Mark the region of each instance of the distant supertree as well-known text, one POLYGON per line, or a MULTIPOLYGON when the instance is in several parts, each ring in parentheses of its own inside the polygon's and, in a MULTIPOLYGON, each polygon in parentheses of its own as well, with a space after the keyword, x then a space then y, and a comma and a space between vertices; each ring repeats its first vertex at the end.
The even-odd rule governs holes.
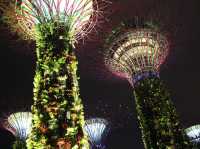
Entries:
POLYGON ((168 54, 169 50, 170 44, 167 38, 166 34, 160 31, 158 26, 153 24, 152 21, 148 22, 142 21, 138 24, 134 25, 134 21, 128 21, 122 23, 119 27, 115 29, 107 40, 107 44, 105 47, 105 64, 112 72, 121 76, 125 76, 130 82, 134 89, 134 93, 136 104, 136 108, 142 134, 142 138, 144 143, 145 149, 161 149, 166 148, 175 149, 183 149, 187 148, 188 143, 185 135, 180 127, 180 123, 177 116, 176 110, 171 101, 171 98, 169 93, 159 76, 159 69, 161 65, 165 60, 168 54))
POLYGON ((100 118, 91 118, 93 119, 88 119, 85 124, 84 129, 87 134, 88 135, 91 146, 91 149, 96 149, 96 148, 100 149, 104 149, 105 147, 104 140, 105 142, 105 137, 106 137, 108 133, 110 128, 109 129, 109 124, 107 120, 100 118))
POLYGON ((187 135, 190 139, 190 140, 195 147, 197 147, 197 149, 198 149, 199 146, 200 148, 200 125, 195 125, 190 127, 186 129, 185 130, 185 131, 187 135))
POLYGON ((26 149, 26 140, 30 132, 31 128, 31 123, 32 117, 31 112, 17 112, 8 116, 6 120, 3 124, 4 127, 13 134, 16 138, 16 140, 14 144, 13 145, 13 149, 26 149))
POLYGON ((0 6, 4 13, 4 19, 11 27, 15 31, 16 31, 26 39, 36 40, 36 50, 37 62, 34 83, 34 103, 32 107, 33 121, 32 130, 27 142, 27 147, 30 149, 53 149, 57 148, 74 149, 80 149, 89 148, 86 136, 84 136, 82 128, 84 124, 84 117, 82 101, 79 96, 79 89, 77 71, 77 59, 74 51, 75 43, 81 38, 85 37, 94 27, 96 23, 99 10, 98 9, 97 0, 18 0, 14 3, 6 3, 6 0, 1 0, 0 6))

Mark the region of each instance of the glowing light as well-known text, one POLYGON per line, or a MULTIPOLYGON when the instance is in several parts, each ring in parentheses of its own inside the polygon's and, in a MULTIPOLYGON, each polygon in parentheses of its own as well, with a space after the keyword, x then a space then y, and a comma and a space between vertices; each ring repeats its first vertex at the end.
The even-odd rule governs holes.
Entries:
POLYGON ((10 115, 7 119, 7 121, 5 125, 6 129, 13 133, 16 137, 18 137, 23 140, 27 140, 25 139, 27 138, 29 133, 30 133, 31 128, 32 116, 30 112, 16 112, 18 113, 14 113, 10 115))
POLYGON ((84 129, 87 134, 89 137, 90 143, 91 141, 92 148, 95 147, 99 148, 103 148, 105 147, 103 143, 103 139, 105 138, 107 134, 109 129, 108 127, 108 123, 105 119, 96 118, 92 119, 86 120, 86 125, 85 123, 84 129))
POLYGON ((93 27, 94 21, 93 23, 92 19, 96 10, 92 7, 97 4, 95 0, 95 5, 93 1, 94 0, 21 0, 17 0, 16 5, 16 13, 18 21, 20 28, 20 30, 24 31, 31 35, 32 28, 33 30, 35 26, 35 25, 40 23, 57 22, 55 21, 63 22, 68 25, 69 29, 70 27, 70 32, 76 35, 76 36, 80 36, 80 34, 85 34, 89 32, 93 27))
POLYGON ((196 125, 192 126, 186 129, 185 131, 187 135, 191 140, 192 142, 196 143, 200 143, 200 125, 196 125))
POLYGON ((114 72, 118 72, 126 74, 130 77, 134 78, 135 77, 139 74, 145 73, 150 71, 153 72, 158 72, 160 66, 164 61, 168 54, 169 49, 169 45, 167 40, 165 36, 158 32, 154 31, 150 29, 140 28, 142 29, 137 29, 128 31, 115 39, 108 47, 106 55, 105 62, 109 69, 114 72))

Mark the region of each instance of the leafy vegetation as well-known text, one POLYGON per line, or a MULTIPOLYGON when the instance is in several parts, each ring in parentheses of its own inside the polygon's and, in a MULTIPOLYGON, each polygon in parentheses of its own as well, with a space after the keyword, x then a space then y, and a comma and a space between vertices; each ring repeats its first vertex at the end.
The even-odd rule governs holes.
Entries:
POLYGON ((135 94, 136 107, 141 130, 142 132, 142 138, 146 149, 191 149, 189 141, 181 127, 178 118, 175 107, 173 105, 170 99, 171 99, 170 95, 168 91, 159 78, 154 77, 151 77, 138 81, 135 87, 134 96, 135 94))
POLYGON ((84 119, 83 106, 81 100, 79 96, 79 89, 77 71, 77 60, 73 50, 73 39, 68 30, 67 26, 61 23, 54 22, 50 22, 50 23, 38 25, 36 29, 36 40, 37 48, 36 52, 37 56, 37 63, 34 81, 34 103, 32 107, 33 121, 32 119, 33 124, 31 133, 27 141, 27 145, 28 149, 56 149, 54 148, 63 149, 89 149, 87 139, 84 135, 82 128, 84 124, 84 119))

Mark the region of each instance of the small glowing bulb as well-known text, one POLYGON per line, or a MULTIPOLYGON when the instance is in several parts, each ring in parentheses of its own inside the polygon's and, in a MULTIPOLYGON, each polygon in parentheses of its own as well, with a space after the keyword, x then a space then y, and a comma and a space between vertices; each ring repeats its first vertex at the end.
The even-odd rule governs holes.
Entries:
POLYGON ((142 38, 142 42, 146 42, 146 39, 144 38, 142 38))
POLYGON ((152 46, 153 43, 153 40, 151 39, 150 38, 149 42, 152 46))
MULTIPOLYGON (((93 5, 93 1, 91 0, 20 0, 22 1, 21 5, 16 7, 16 14, 19 19, 19 23, 21 19, 22 20, 20 24, 21 24, 22 28, 25 24, 26 27, 32 28, 36 25, 41 23, 45 23, 49 21, 54 20, 62 22, 70 22, 70 26, 72 31, 76 31, 77 35, 82 28, 82 27, 86 25, 89 21, 94 12, 93 5), (40 18, 42 19, 37 19, 40 18)), ((24 28, 21 29, 24 30, 24 28)))
POLYGON ((59 36, 59 39, 63 39, 63 36, 59 36))
POLYGON ((115 58, 118 58, 119 56, 116 52, 114 55, 115 58))

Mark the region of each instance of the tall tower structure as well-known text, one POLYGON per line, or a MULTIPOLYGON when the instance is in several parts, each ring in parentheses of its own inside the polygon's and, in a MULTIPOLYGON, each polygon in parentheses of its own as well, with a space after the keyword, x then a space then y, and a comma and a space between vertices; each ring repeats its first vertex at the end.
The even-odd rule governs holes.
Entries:
POLYGON ((154 149, 173 148, 180 149, 187 148, 188 143, 184 133, 183 132, 178 119, 174 105, 172 104, 171 97, 166 87, 161 80, 159 75, 159 71, 160 67, 165 60, 168 54, 170 48, 170 44, 165 34, 163 33, 157 28, 147 23, 136 27, 124 23, 119 27, 113 31, 113 33, 107 40, 107 44, 105 47, 105 63, 108 69, 114 73, 127 78, 133 87, 137 113, 145 149, 154 149))
POLYGON ((88 142, 86 136, 84 136, 82 129, 84 125, 84 117, 82 101, 79 95, 79 86, 78 82, 79 78, 77 72, 77 66, 78 62, 74 51, 75 43, 80 39, 86 36, 93 28, 96 22, 98 9, 96 0, 18 0, 14 3, 9 3, 2 0, 0 6, 4 13, 4 19, 11 27, 15 31, 24 38, 28 40, 36 40, 36 54, 37 58, 36 63, 36 68, 34 80, 34 102, 32 106, 32 129, 27 142, 27 147, 30 149, 56 149, 54 148, 63 149, 85 149, 89 148, 88 142))

